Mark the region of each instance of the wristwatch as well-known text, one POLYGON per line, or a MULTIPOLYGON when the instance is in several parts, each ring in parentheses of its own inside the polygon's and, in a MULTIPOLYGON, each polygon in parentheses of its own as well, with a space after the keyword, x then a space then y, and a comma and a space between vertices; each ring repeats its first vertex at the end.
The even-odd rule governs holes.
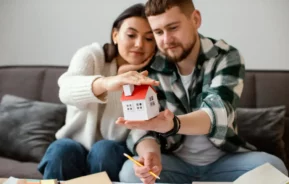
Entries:
POLYGON ((171 135, 176 135, 180 129, 181 125, 181 123, 178 117, 174 115, 173 121, 174 125, 172 129, 165 133, 161 133, 160 132, 161 136, 166 137, 173 136, 171 135))

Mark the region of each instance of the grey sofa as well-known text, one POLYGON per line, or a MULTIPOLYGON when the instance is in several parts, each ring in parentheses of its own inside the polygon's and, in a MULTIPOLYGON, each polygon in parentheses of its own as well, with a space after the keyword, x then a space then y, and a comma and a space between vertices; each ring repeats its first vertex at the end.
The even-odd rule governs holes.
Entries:
MULTIPOLYGON (((0 100, 4 94, 10 94, 34 100, 47 102, 60 103, 58 96, 58 90, 57 81, 59 77, 68 67, 54 66, 7 66, 3 67, 0 67, 0 100)), ((247 71, 246 74, 245 86, 240 105, 240 107, 256 108, 261 107, 268 107, 282 105, 286 105, 287 109, 285 121, 285 131, 283 139, 285 143, 284 149, 286 150, 287 158, 289 158, 289 81, 289 71, 247 71)), ((37 170, 37 163, 29 162, 22 162, 12 159, 2 157, 0 152, 0 178, 12 176, 26 178, 42 178, 41 174, 37 170)))

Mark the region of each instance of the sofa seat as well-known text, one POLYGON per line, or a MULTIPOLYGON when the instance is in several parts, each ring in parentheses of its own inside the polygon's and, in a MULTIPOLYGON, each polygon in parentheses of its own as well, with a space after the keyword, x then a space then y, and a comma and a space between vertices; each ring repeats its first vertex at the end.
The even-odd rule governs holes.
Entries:
POLYGON ((41 179, 42 177, 41 173, 38 172, 37 168, 38 164, 37 163, 27 162, 21 162, 7 158, 0 157, 0 178, 6 178, 12 175, 13 177, 22 178, 41 179))

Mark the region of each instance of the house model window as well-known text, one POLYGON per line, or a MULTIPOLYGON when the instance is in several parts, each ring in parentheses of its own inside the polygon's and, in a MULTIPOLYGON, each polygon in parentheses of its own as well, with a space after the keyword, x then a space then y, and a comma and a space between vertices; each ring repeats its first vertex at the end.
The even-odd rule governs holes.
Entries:
POLYGON ((154 106, 155 104, 153 97, 152 95, 149 99, 150 103, 150 106, 154 106))
POLYGON ((136 106, 137 110, 143 110, 143 106, 142 103, 136 103, 136 106))
POLYGON ((132 104, 127 104, 126 107, 127 107, 127 111, 133 111, 133 109, 132 104))

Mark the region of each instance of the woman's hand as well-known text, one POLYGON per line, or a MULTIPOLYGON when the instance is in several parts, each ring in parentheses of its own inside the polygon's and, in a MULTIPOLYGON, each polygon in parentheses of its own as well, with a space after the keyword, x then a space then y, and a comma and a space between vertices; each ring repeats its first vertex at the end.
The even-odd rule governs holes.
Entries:
POLYGON ((127 73, 125 72, 132 71, 136 71, 141 69, 148 65, 154 55, 154 54, 151 56, 142 63, 138 65, 132 64, 126 64, 119 66, 118 70, 118 74, 127 73))
POLYGON ((150 85, 155 86, 159 85, 159 82, 148 77, 147 78, 148 72, 146 71, 144 71, 140 73, 135 71, 131 71, 115 76, 113 76, 101 78, 98 80, 102 80, 101 83, 102 87, 107 91, 114 91, 121 90, 123 85, 127 84, 138 85, 150 85))

